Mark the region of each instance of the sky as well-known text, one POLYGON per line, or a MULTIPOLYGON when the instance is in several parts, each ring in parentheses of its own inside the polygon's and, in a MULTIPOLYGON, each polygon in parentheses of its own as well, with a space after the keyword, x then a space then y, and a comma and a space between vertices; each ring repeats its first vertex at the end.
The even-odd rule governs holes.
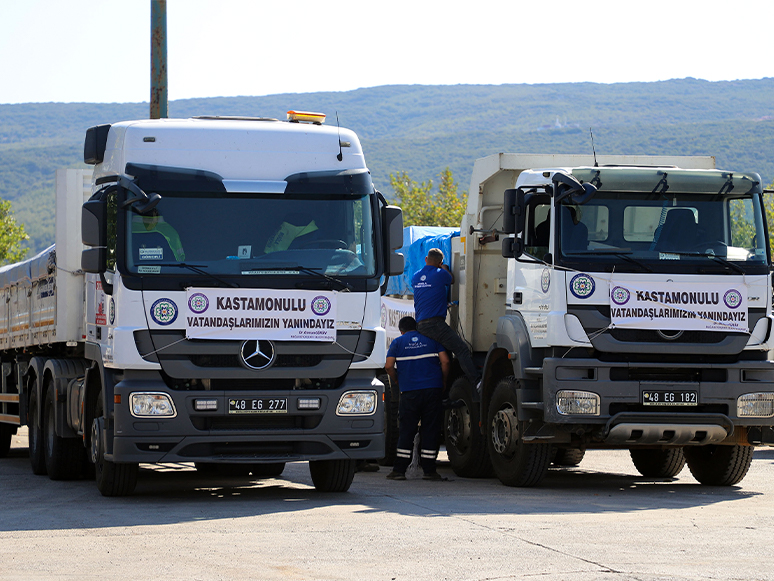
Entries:
MULTIPOLYGON (((617 83, 693 77, 713 81, 774 77, 769 35, 774 16, 773 0, 472 0, 390 0, 167 0, 169 99, 339 91, 384 85, 531 84, 577 82, 617 83)), ((148 102, 150 93, 150 0, 0 0, 0 103, 53 102, 148 102)))

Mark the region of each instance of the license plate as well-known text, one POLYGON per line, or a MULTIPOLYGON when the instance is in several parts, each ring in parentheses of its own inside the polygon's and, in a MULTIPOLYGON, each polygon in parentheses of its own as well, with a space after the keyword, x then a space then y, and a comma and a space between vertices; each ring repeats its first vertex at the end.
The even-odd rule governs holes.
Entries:
POLYGON ((283 398, 243 398, 239 399, 229 399, 229 414, 251 414, 274 413, 287 413, 287 399, 283 398))
POLYGON ((642 399, 643 405, 658 406, 694 406, 698 405, 698 400, 697 391, 691 390, 652 390, 642 392, 642 399))

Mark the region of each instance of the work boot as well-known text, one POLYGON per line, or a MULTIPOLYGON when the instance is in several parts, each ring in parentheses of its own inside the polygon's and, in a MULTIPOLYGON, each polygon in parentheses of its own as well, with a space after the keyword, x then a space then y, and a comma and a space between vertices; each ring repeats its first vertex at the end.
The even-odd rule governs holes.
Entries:
POLYGON ((445 479, 436 471, 432 471, 434 472, 428 472, 423 474, 423 480, 436 481, 442 481, 445 479))
POLYGON ((387 479, 394 480, 406 480, 406 478, 405 474, 401 472, 397 472, 393 470, 386 477, 387 479))

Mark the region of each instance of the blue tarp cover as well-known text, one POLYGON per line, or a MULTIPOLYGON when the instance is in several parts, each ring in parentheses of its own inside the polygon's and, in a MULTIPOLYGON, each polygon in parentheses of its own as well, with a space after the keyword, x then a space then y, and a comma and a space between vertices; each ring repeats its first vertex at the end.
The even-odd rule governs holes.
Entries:
POLYGON ((456 228, 417 226, 405 227, 403 233, 403 247, 397 251, 405 256, 405 266, 403 275, 390 277, 387 288, 386 295, 413 295, 413 289, 410 283, 413 274, 425 266, 425 259, 428 250, 435 247, 441 249, 445 257, 444 261, 448 266, 451 253, 451 238, 460 235, 460 230, 456 228))

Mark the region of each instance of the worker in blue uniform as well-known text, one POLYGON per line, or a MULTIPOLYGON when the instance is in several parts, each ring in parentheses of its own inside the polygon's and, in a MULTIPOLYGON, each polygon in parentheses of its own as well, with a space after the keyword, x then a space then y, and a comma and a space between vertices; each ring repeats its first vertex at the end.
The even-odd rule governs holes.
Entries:
POLYGON ((431 248, 425 259, 426 265, 412 276, 412 285, 414 292, 414 304, 417 323, 417 330, 423 335, 436 341, 452 352, 457 358, 464 373, 473 386, 477 387, 480 379, 479 374, 467 345, 451 327, 446 323, 447 307, 447 287, 454 283, 454 277, 447 265, 443 263, 444 259, 443 252, 437 248, 431 248))
POLYGON ((396 458, 392 472, 387 475, 388 480, 406 480, 405 473, 410 463, 414 439, 420 423, 420 463, 426 480, 443 480, 436 470, 436 464, 442 420, 442 395, 450 363, 449 357, 442 345, 418 333, 416 329, 416 321, 411 317, 403 317, 399 322, 400 336, 391 342, 387 355, 385 369, 392 380, 396 382, 400 390, 399 419, 399 433, 396 458))

